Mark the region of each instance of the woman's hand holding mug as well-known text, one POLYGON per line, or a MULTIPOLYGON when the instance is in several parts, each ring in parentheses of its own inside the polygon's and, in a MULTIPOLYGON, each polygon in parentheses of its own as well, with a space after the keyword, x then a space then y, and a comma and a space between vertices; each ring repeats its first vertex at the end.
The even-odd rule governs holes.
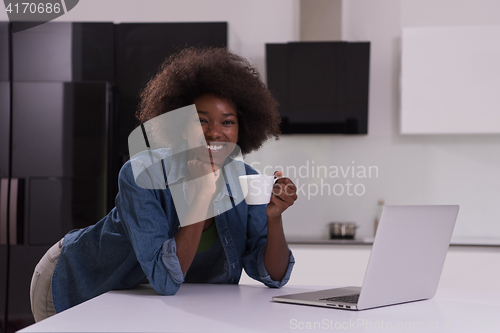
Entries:
POLYGON ((239 177, 242 190, 245 197, 245 200, 248 205, 254 205, 267 204, 267 213, 268 217, 276 217, 293 204, 297 198, 297 189, 293 181, 288 178, 281 176, 283 175, 282 171, 277 171, 274 176, 258 175, 247 175, 239 177))
POLYGON ((273 194, 267 207, 267 217, 277 217, 283 213, 286 209, 293 205, 297 198, 297 188, 291 179, 283 176, 283 171, 277 171, 273 174, 277 179, 274 184, 273 189, 273 194))

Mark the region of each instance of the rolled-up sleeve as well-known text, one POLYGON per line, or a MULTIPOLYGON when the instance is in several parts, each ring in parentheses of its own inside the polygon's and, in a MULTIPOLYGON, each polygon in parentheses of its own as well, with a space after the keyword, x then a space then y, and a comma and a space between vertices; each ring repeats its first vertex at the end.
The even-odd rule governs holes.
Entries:
POLYGON ((264 256, 265 246, 262 246, 258 253, 257 263, 257 267, 259 275, 260 280, 267 286, 273 288, 279 288, 285 285, 289 281, 291 274, 295 261, 291 250, 289 250, 289 261, 287 269, 285 274, 281 281, 277 281, 272 279, 265 266, 264 261, 264 256))
POLYGON ((176 249, 176 245, 175 238, 171 238, 163 243, 162 252, 162 260, 170 274, 171 278, 173 279, 176 284, 182 284, 184 280, 184 276, 181 268, 180 263, 176 254, 177 250, 176 249))
POLYGON ((257 205, 253 206, 248 206, 248 221, 246 247, 246 252, 243 258, 243 266, 247 275, 254 279, 263 283, 267 286, 273 288, 279 288, 283 286, 289 281, 295 261, 294 257, 291 251, 289 249, 289 260, 287 269, 285 274, 281 281, 273 280, 267 270, 264 263, 264 253, 267 242, 267 224, 266 205, 257 205))
POLYGON ((164 210, 160 198, 160 191, 169 191, 163 190, 146 189, 136 185, 129 160, 119 173, 119 192, 116 199, 116 207, 128 237, 141 267, 153 288, 161 295, 171 295, 175 294, 183 282, 181 267, 176 254, 175 231, 175 226, 168 218, 169 214, 164 210))

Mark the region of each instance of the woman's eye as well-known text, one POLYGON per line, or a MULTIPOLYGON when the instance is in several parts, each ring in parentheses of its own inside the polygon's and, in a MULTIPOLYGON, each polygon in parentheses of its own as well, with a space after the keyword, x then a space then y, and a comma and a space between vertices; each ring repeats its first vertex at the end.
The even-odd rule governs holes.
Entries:
POLYGON ((229 121, 224 121, 223 124, 227 125, 231 125, 236 123, 234 121, 230 121, 228 120, 229 121))
POLYGON ((204 119, 200 118, 196 121, 199 121, 201 123, 206 123, 208 122, 204 119))

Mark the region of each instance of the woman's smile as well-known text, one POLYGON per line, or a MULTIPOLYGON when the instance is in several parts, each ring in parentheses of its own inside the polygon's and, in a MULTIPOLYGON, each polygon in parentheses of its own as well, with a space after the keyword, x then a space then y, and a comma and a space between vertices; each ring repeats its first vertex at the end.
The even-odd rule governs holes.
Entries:
POLYGON ((218 152, 226 146, 226 144, 215 143, 211 143, 204 146, 211 151, 213 153, 218 152))

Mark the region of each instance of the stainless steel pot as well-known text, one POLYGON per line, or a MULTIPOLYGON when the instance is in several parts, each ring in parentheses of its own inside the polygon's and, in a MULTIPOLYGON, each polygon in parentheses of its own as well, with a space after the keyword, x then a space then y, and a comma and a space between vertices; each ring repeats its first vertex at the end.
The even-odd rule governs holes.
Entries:
POLYGON ((350 222, 333 222, 329 224, 330 234, 330 239, 353 239, 355 238, 356 230, 359 226, 356 225, 356 223, 350 222))

